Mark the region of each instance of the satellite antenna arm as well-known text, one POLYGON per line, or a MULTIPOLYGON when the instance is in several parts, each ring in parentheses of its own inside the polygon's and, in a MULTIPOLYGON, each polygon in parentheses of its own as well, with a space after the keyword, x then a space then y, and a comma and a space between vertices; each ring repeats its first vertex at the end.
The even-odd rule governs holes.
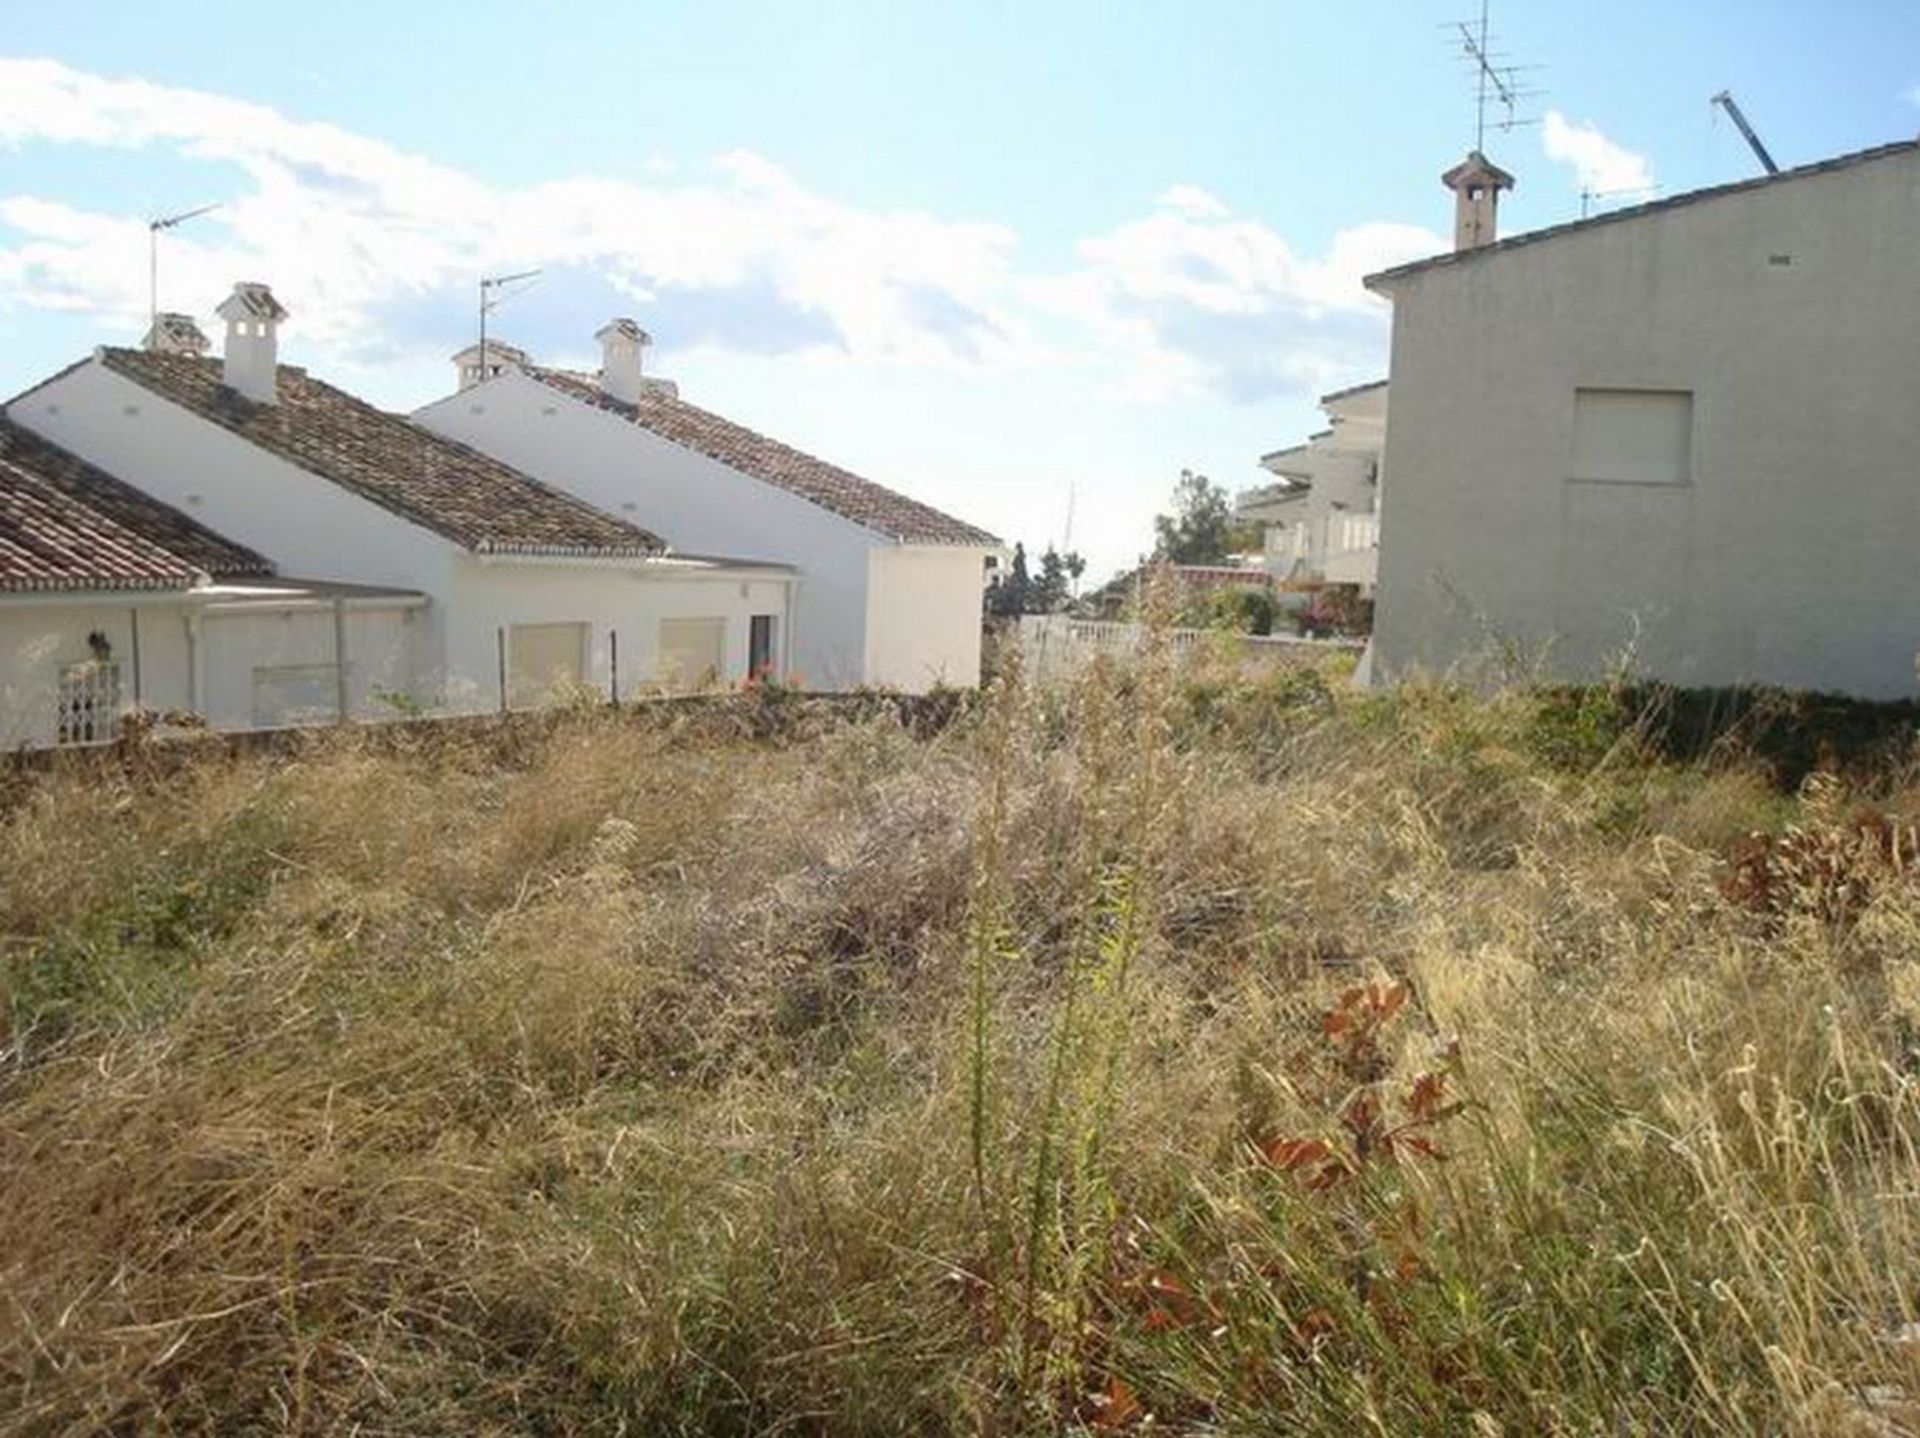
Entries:
POLYGON ((157 325, 158 307, 158 243, 160 234, 221 207, 220 201, 168 216, 156 217, 148 221, 149 237, 150 326, 157 325))
POLYGON ((487 316, 508 297, 504 291, 506 286, 520 282, 534 280, 542 274, 542 270, 537 268, 500 276, 482 277, 479 282, 480 302, 478 308, 479 331, 478 344, 478 375, 483 382, 488 376, 488 351, 487 316))
POLYGON ((1710 97, 1710 104, 1718 105, 1724 109, 1769 176, 1779 174, 1779 167, 1749 123, 1728 89, 1724 89, 1710 97))

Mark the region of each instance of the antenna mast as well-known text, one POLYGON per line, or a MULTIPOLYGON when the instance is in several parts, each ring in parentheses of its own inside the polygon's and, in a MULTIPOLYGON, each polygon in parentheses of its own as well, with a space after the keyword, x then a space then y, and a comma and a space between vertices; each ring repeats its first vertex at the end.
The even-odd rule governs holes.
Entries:
POLYGON ((1495 63, 1502 57, 1492 46, 1490 23, 1490 0, 1482 0, 1477 22, 1457 21, 1450 27, 1458 32, 1462 54, 1473 71, 1476 87, 1476 123, 1474 148, 1476 152, 1484 150, 1489 103, 1504 107, 1505 117, 1494 122, 1503 133, 1534 122, 1534 118, 1520 118, 1516 113, 1522 101, 1537 97, 1542 91, 1522 87, 1518 78, 1521 70, 1538 67, 1495 63))
POLYGON ((507 286, 536 279, 542 272, 539 268, 502 276, 481 278, 479 282, 479 304, 478 308, 479 330, 478 346, 479 353, 477 374, 482 382, 489 377, 487 341, 487 316, 515 292, 507 292, 507 286))
POLYGON ((1749 123, 1728 89, 1724 89, 1710 97, 1710 104, 1719 106, 1724 109, 1769 176, 1779 174, 1779 168, 1749 123))
POLYGON ((218 202, 169 216, 153 218, 148 223, 150 244, 149 267, 150 293, 150 331, 157 325, 158 307, 157 293, 158 283, 158 240, 162 231, 172 229, 187 221, 206 214, 221 207, 218 202))

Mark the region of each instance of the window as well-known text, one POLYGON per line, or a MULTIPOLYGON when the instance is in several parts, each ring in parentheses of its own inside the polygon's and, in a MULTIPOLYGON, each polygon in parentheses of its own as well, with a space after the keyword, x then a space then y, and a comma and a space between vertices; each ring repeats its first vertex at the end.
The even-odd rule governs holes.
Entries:
POLYGON ((56 733, 59 744, 80 744, 111 741, 117 734, 120 704, 119 664, 113 661, 91 660, 63 665, 59 674, 56 733))
POLYGON ((773 672, 776 661, 775 647, 776 615, 757 614, 750 617, 748 672, 749 678, 764 679, 773 672))
POLYGON ((1571 478, 1582 481, 1681 486, 1691 480, 1693 395, 1688 391, 1577 389, 1575 395, 1571 478))
POLYGON ((724 618, 663 619, 660 624, 656 678, 669 689, 686 691, 713 687, 725 674, 725 638, 726 622, 724 618))
POLYGON ((329 723, 339 718, 338 666, 332 663, 253 667, 252 673, 252 723, 258 729, 329 723))
POLYGON ((509 626, 507 637, 509 669, 509 702, 514 707, 533 707, 582 684, 588 625, 581 623, 547 623, 509 626))

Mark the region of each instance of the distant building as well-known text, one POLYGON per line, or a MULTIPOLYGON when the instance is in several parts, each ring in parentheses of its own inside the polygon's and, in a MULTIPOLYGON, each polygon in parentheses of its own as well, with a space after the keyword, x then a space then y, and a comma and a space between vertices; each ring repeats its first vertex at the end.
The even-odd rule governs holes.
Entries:
POLYGON ((1329 420, 1329 428, 1298 445, 1261 457, 1261 466, 1278 477, 1278 483, 1241 494, 1236 505, 1239 518, 1262 523, 1265 536, 1264 565, 1279 580, 1305 585, 1324 583, 1357 586, 1363 593, 1371 591, 1377 572, 1381 456, 1386 426, 1388 384, 1382 379, 1327 394, 1319 401, 1329 420))
POLYGON ((1623 658, 1639 673, 1690 686, 1763 683, 1884 698, 1915 693, 1920 606, 1920 142, 1907 141, 1498 241, 1492 209, 1509 178, 1477 156, 1447 177, 1458 196, 1457 251, 1372 275, 1367 285, 1393 301, 1392 410, 1382 469, 1387 492, 1374 661, 1381 676, 1480 664, 1496 652, 1533 658, 1551 675, 1592 679, 1623 658))

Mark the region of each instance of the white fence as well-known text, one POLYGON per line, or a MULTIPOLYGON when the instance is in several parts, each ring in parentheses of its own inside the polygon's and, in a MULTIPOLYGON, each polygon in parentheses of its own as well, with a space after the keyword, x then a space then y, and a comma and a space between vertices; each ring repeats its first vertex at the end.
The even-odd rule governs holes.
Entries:
MULTIPOLYGON (((1037 616, 1023 616, 1018 624, 1022 653, 1031 672, 1042 679, 1070 673, 1097 654, 1126 655, 1136 653, 1144 646, 1145 632, 1141 625, 1123 622, 1086 620, 1059 615, 1037 616)), ((1352 639, 1312 639, 1290 636, 1252 636, 1213 630, 1174 629, 1166 632, 1166 641, 1178 658, 1205 652, 1237 653, 1242 662, 1289 665, 1311 664, 1338 653, 1360 654, 1364 641, 1352 639)))

